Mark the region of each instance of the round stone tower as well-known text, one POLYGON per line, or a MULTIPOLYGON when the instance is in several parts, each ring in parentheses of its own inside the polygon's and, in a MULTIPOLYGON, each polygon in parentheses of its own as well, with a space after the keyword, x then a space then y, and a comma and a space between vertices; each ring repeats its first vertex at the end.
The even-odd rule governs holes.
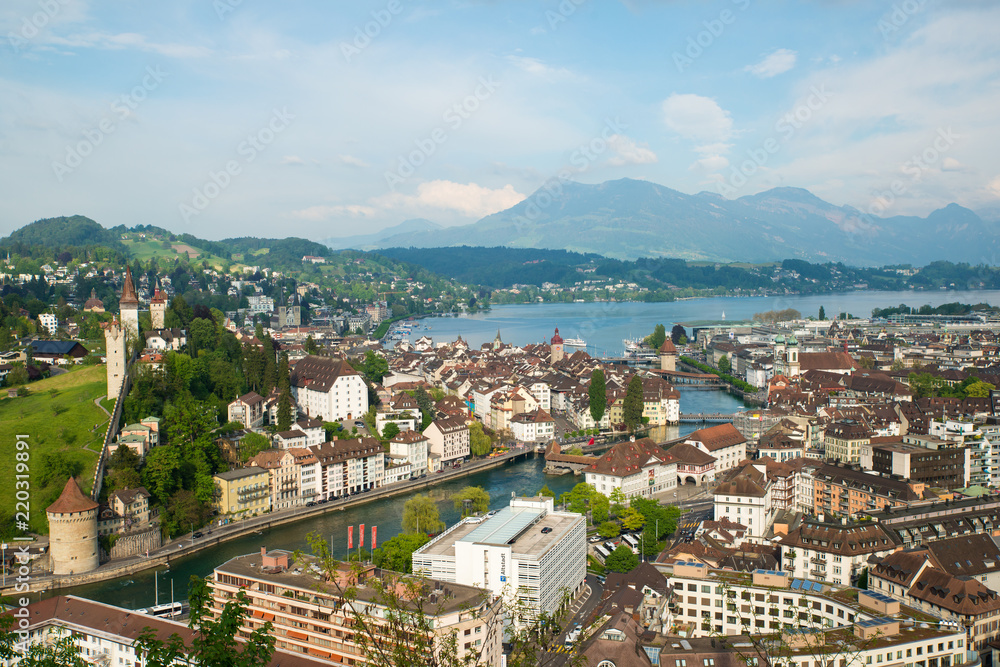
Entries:
POLYGON ((98 532, 97 521, 99 504, 84 494, 74 478, 70 477, 67 482, 61 495, 46 511, 49 525, 50 555, 54 575, 85 573, 96 569, 99 564, 98 532))
POLYGON ((660 370, 672 372, 676 370, 676 363, 678 356, 678 352, 669 335, 660 347, 659 352, 660 370))

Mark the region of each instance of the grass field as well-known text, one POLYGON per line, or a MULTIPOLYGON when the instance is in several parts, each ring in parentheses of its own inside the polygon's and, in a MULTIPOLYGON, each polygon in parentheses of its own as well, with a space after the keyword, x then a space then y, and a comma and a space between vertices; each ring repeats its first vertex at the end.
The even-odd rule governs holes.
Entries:
POLYGON ((226 261, 221 258, 186 244, 174 243, 170 249, 166 248, 163 241, 154 239, 127 239, 122 242, 134 257, 142 261, 147 261, 153 257, 173 259, 186 252, 192 258, 207 261, 216 268, 221 268, 226 261))
POLYGON ((78 367, 69 373, 29 384, 31 396, 0 399, 0 468, 8 472, 8 481, 0 484, 0 508, 6 516, 15 512, 15 488, 12 477, 15 465, 15 445, 18 435, 26 435, 29 446, 31 531, 48 533, 44 510, 60 493, 67 479, 53 480, 43 489, 38 480, 43 456, 53 452, 65 452, 70 459, 84 465, 80 480, 85 492, 89 492, 107 424, 107 415, 94 404, 94 399, 106 395, 106 371, 104 366, 78 367))

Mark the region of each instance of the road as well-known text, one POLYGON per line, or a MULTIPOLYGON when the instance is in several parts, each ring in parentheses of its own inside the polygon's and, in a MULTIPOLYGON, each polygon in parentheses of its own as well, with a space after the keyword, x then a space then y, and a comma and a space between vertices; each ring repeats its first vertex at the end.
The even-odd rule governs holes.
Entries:
POLYGON ((560 667, 566 663, 573 654, 574 648, 565 646, 566 635, 577 623, 582 627, 586 619, 591 615, 603 596, 603 586, 598 578, 594 575, 588 574, 586 578, 586 587, 582 596, 571 605, 572 615, 567 621, 563 632, 556 637, 551 649, 545 653, 543 664, 547 667, 560 667))
POLYGON ((676 546, 683 542, 689 542, 693 541, 695 532, 702 522, 707 520, 711 520, 713 516, 713 512, 712 503, 699 503, 682 515, 678 522, 678 526, 672 546, 676 546))

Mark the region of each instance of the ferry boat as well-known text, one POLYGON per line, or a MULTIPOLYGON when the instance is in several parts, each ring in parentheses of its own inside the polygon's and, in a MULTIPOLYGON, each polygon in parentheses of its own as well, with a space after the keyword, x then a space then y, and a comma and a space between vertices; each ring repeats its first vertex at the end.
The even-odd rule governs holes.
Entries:
POLYGON ((581 338, 569 338, 564 340, 564 346, 569 347, 585 348, 587 345, 585 341, 581 338))

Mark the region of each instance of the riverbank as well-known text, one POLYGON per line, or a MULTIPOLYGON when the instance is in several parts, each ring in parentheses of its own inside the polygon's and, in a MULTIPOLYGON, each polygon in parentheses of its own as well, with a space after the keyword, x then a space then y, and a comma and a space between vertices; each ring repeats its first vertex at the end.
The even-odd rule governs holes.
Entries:
MULTIPOLYGON (((299 507, 250 518, 215 528, 203 537, 194 541, 190 536, 170 541, 147 556, 139 556, 108 562, 90 572, 74 575, 30 575, 28 592, 44 592, 111 580, 163 566, 168 566, 174 561, 240 538, 261 533, 265 530, 294 523, 313 520, 327 513, 340 512, 397 496, 414 493, 464 477, 505 466, 519 458, 537 456, 533 445, 519 447, 502 456, 466 464, 461 467, 430 475, 425 478, 400 482, 345 499, 332 501, 310 507, 299 507)), ((9 581, 7 586, 0 590, 0 597, 15 594, 15 582, 9 581)))

